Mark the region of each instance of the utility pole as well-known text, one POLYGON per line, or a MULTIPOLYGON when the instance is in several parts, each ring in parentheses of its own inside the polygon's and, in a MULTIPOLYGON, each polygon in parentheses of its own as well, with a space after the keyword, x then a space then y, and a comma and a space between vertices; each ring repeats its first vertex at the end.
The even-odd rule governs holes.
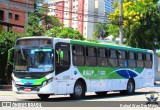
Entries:
POLYGON ((119 23, 118 23, 120 28, 119 33, 119 45, 123 45, 123 18, 122 5, 122 1, 124 0, 119 0, 120 8, 120 16, 119 23))

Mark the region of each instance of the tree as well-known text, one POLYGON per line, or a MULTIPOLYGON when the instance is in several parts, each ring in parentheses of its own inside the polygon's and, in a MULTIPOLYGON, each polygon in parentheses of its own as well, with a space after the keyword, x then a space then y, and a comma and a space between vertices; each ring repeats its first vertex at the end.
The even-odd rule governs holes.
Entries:
POLYGON ((40 6, 41 5, 36 5, 43 2, 43 0, 36 0, 35 5, 35 9, 34 13, 30 13, 28 19, 28 25, 26 29, 27 31, 27 36, 39 36, 44 35, 45 31, 46 30, 50 29, 54 27, 58 27, 57 26, 59 27, 62 26, 62 25, 58 19, 56 17, 47 15, 46 13, 48 12, 48 8, 44 5, 40 6))
POLYGON ((103 39, 107 37, 109 35, 108 30, 108 28, 109 26, 107 22, 103 23, 100 23, 96 24, 96 27, 94 32, 93 33, 94 38, 99 38, 103 39))
POLYGON ((42 23, 45 28, 45 30, 49 30, 53 28, 54 27, 61 27, 62 25, 58 19, 59 18, 57 18, 54 16, 52 16, 44 15, 42 19, 43 20, 42 23))
MULTIPOLYGON (((134 47, 144 48, 151 49, 153 50, 157 48, 158 50, 160 47, 160 36, 159 38, 160 32, 160 15, 158 9, 158 0, 124 0, 123 3, 123 21, 124 37, 127 39, 125 43, 127 45, 134 47)), ((114 25, 116 30, 117 30, 118 23, 119 19, 119 8, 117 8, 114 12, 109 15, 110 20, 112 25, 111 24, 109 28, 114 25)), ((119 32, 117 31, 116 31, 115 34, 119 32)), ((109 32, 113 32, 114 33, 113 31, 109 31, 109 32)))
POLYGON ((13 33, 12 31, 8 32, 3 31, 0 35, 0 39, 1 37, 0 42, 0 84, 5 83, 9 83, 7 82, 11 81, 12 66, 7 64, 7 62, 8 50, 14 46, 15 42, 16 39, 25 35, 13 33))
POLYGON ((46 35, 54 37, 62 38, 66 38, 75 39, 84 40, 85 39, 81 33, 77 30, 72 29, 74 28, 62 27, 64 28, 59 27, 55 27, 52 29, 47 31, 46 34, 46 35))

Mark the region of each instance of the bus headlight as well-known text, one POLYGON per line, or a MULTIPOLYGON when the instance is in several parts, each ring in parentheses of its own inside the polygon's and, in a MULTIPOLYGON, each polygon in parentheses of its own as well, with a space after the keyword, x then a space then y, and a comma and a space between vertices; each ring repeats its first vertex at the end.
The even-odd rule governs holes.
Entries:
POLYGON ((47 85, 48 84, 53 81, 53 77, 47 80, 42 83, 42 87, 47 85))

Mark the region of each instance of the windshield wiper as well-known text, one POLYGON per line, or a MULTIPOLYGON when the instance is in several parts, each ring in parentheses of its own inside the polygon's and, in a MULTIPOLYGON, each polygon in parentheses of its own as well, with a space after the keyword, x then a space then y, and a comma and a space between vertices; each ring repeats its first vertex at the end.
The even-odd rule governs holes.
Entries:
POLYGON ((23 51, 23 48, 21 46, 20 51, 21 49, 21 54, 24 61, 25 59, 23 51))

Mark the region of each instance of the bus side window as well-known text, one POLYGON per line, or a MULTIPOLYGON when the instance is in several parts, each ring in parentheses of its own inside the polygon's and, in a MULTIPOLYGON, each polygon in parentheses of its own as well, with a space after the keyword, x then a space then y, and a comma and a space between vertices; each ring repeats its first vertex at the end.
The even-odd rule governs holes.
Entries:
POLYGON ((142 53, 138 53, 137 56, 137 67, 139 68, 143 68, 144 66, 143 58, 143 54, 142 53))
POLYGON ((73 45, 72 47, 73 61, 73 65, 76 66, 84 66, 85 63, 83 62, 85 62, 84 57, 84 47, 81 45, 73 45))
POLYGON ((94 47, 86 47, 86 65, 89 66, 97 66, 97 60, 96 62, 97 53, 97 49, 94 47))
POLYGON ((131 51, 127 53, 129 54, 128 57, 128 65, 131 69, 132 68, 136 67, 136 53, 131 51))
POLYGON ((109 55, 108 62, 111 67, 117 67, 118 66, 117 55, 117 50, 111 49, 109 51, 109 55))
POLYGON ((121 67, 128 67, 127 56, 126 58, 127 54, 126 56, 127 52, 125 51, 120 50, 118 51, 119 65, 121 67))
POLYGON ((98 66, 100 66, 104 67, 108 66, 107 57, 108 52, 107 54, 108 51, 106 49, 100 48, 98 50, 98 56, 97 60, 98 66))
POLYGON ((152 62, 153 64, 152 59, 152 54, 147 53, 145 54, 145 58, 144 65, 145 63, 145 68, 152 68, 152 62))

